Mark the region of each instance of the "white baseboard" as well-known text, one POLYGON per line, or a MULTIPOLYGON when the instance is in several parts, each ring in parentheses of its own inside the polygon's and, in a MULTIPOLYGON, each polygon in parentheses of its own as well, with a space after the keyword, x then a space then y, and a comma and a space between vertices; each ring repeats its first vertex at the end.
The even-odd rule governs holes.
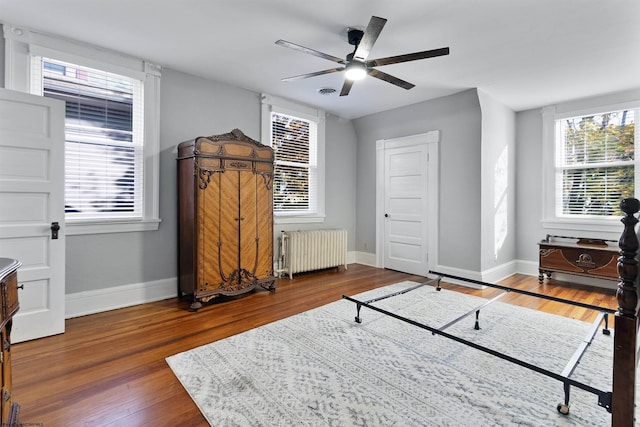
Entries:
POLYGON ((508 262, 490 269, 482 271, 481 275, 482 277, 482 281, 490 283, 496 283, 509 277, 517 273, 518 262, 514 261, 508 262))
POLYGON ((371 253, 363 252, 356 251, 354 254, 356 263, 366 265, 372 267, 377 267, 376 262, 376 255, 371 253))
POLYGON ((177 277, 148 282, 126 285, 90 291, 85 291, 72 294, 65 295, 65 318, 72 318, 111 310, 151 302, 172 298, 177 296, 177 277))
POLYGON ((530 261, 517 260, 516 263, 517 269, 516 273, 533 276, 538 276, 538 262, 530 261))
POLYGON ((356 262, 357 256, 357 252, 353 251, 348 251, 347 254, 347 264, 357 263, 356 262))
MULTIPOLYGON (((480 272, 473 271, 439 265, 437 265, 433 271, 440 273, 478 281, 482 281, 482 276, 480 272)), ((472 283, 460 280, 444 277, 443 280, 449 283, 479 289, 483 286, 472 283)))
MULTIPOLYGON (((173 277, 149 282, 132 284, 90 291, 86 291, 65 295, 65 318, 71 318, 172 298, 177 296, 177 278, 173 277)), ((533 276, 538 276, 538 262, 516 260, 482 272, 473 271, 438 265, 434 270, 441 273, 489 283, 496 283, 514 274, 521 274, 533 276)), ((554 279, 593 286, 616 289, 617 282, 572 275, 564 275, 554 272, 554 279)), ((356 263, 376 267, 376 255, 371 253, 355 251, 347 252, 347 264, 356 263)), ((476 288, 481 288, 481 286, 468 282, 446 278, 446 282, 476 288)))

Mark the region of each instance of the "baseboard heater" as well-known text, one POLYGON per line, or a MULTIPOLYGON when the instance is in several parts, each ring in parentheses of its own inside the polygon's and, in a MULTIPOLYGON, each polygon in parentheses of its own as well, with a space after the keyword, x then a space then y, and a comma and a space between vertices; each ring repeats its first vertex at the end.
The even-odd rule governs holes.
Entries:
POLYGON ((320 230, 290 231, 282 231, 281 238, 281 266, 279 272, 292 278, 293 274, 318 270, 335 267, 342 267, 347 268, 347 231, 340 229, 324 229, 320 230))

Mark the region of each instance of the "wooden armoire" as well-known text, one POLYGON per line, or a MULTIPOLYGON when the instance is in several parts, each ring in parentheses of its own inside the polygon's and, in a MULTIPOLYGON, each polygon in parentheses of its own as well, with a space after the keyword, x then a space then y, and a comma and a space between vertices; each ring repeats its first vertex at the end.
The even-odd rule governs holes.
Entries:
POLYGON ((246 136, 237 128, 230 133, 198 138, 180 143, 178 149, 177 168, 178 172, 179 228, 179 297, 190 295, 193 299, 191 309, 196 310, 201 307, 201 303, 220 295, 236 295, 251 291, 258 286, 271 290, 275 289, 275 277, 273 273, 273 150, 246 136))

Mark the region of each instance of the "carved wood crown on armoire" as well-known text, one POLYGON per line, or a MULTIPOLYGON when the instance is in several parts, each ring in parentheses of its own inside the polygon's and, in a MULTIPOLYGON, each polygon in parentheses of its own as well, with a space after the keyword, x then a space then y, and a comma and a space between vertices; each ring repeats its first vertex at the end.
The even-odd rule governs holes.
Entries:
POLYGON ((194 299, 190 309, 197 310, 205 302, 219 295, 236 295, 251 291, 258 286, 271 290, 275 290, 275 277, 273 273, 273 149, 246 136, 236 128, 231 133, 198 138, 178 144, 179 264, 179 296, 191 295, 194 299))

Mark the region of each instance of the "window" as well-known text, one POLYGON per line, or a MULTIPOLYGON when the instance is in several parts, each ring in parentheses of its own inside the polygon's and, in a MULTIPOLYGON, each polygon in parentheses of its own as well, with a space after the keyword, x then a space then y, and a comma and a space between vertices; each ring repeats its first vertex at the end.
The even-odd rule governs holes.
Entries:
POLYGON ((545 128, 544 163, 545 180, 545 227, 602 232, 610 231, 615 227, 619 227, 619 220, 622 215, 619 209, 620 200, 629 197, 637 197, 640 178, 638 152, 638 131, 635 125, 639 112, 638 102, 611 104, 607 107, 591 106, 577 110, 557 112, 557 107, 548 107, 543 110, 543 124, 545 128))
POLYGON ((565 118, 556 120, 558 157, 557 161, 558 175, 562 176, 562 184, 557 190, 558 202, 556 206, 559 215, 572 216, 619 216, 619 204, 621 199, 634 196, 635 153, 634 110, 621 110, 584 116, 565 118))
POLYGON ((274 151, 274 183, 273 188, 274 196, 274 212, 281 213, 309 213, 315 211, 315 199, 311 196, 315 188, 317 179, 316 142, 316 124, 310 121, 284 114, 271 112, 271 145, 274 151))
POLYGON ((143 167, 143 135, 142 104, 143 96, 142 81, 128 77, 41 57, 33 57, 33 92, 64 101, 66 105, 65 133, 66 137, 65 162, 65 211, 67 220, 79 219, 142 218, 143 206, 142 188, 144 184, 143 167))
POLYGON ((297 222, 322 222, 324 217, 324 113, 283 100, 264 95, 263 100, 263 141, 267 141, 274 151, 274 215, 276 223, 297 222))
POLYGON ((4 24, 6 77, 5 86, 10 89, 33 93, 62 100, 66 102, 65 195, 66 235, 156 230, 159 222, 159 119, 160 67, 145 61, 78 42, 64 40, 4 24))

